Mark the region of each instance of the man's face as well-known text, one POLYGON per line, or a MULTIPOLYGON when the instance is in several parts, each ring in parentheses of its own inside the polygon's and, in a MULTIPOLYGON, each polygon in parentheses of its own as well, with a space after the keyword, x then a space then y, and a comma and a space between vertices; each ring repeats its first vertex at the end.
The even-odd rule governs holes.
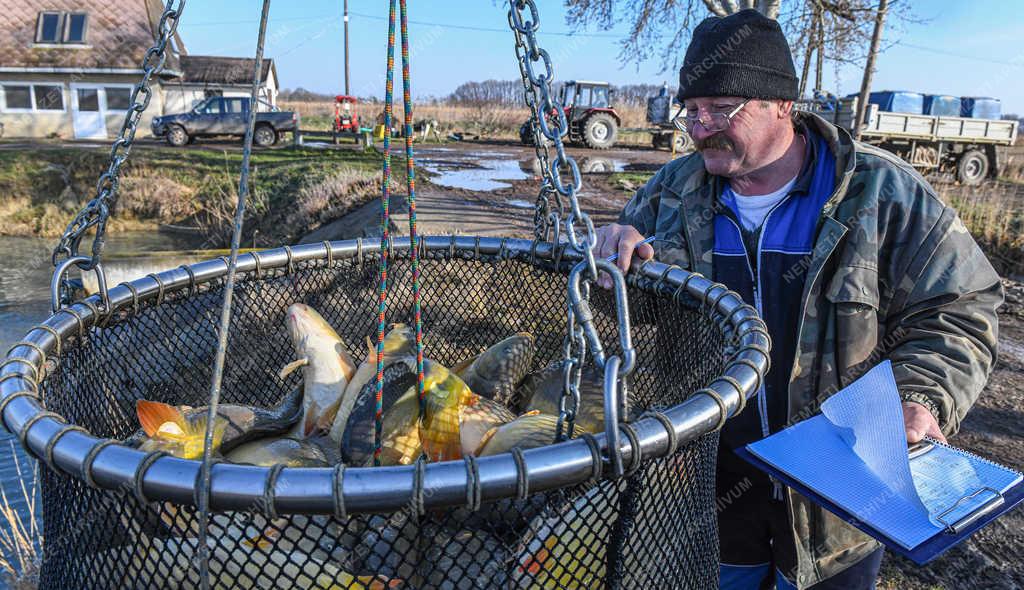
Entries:
MULTIPOLYGON (((727 127, 720 131, 709 131, 701 122, 690 126, 690 134, 703 157, 706 170, 711 174, 727 177, 741 176, 769 164, 780 155, 780 139, 785 137, 786 127, 791 127, 790 118, 792 102, 752 99, 730 118, 727 127)), ((747 99, 740 97, 712 97, 688 99, 684 101, 686 116, 696 116, 713 127, 712 121, 720 123, 723 114, 731 113, 747 99)))

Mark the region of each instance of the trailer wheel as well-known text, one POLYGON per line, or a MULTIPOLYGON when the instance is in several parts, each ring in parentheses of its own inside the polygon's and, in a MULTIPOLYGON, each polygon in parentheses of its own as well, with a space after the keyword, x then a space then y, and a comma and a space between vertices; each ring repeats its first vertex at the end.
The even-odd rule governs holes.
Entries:
POLYGON ((615 120, 610 114, 598 112, 592 115, 585 121, 583 129, 583 141, 590 149, 608 149, 613 146, 617 137, 618 128, 615 120))
POLYGON ((957 166, 957 178, 963 184, 969 186, 975 186, 981 184, 988 175, 990 164, 988 158, 985 153, 979 150, 969 150, 962 155, 959 160, 957 166))

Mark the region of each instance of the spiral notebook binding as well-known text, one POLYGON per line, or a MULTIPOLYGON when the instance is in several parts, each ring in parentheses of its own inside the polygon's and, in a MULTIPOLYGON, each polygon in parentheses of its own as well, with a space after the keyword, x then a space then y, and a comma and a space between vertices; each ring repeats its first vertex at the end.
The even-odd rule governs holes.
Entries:
POLYGON ((1020 473, 1015 470, 984 457, 963 449, 949 445, 931 437, 925 436, 924 440, 934 445, 942 447, 971 458, 976 459, 981 462, 1011 473, 1020 473))

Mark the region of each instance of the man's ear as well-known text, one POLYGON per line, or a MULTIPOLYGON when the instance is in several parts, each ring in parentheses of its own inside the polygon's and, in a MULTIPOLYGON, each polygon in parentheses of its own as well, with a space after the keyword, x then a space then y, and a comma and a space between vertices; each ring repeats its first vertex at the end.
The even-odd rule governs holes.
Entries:
POLYGON ((780 119, 786 119, 790 118, 793 110, 794 105, 794 101, 779 101, 778 106, 778 114, 780 119))

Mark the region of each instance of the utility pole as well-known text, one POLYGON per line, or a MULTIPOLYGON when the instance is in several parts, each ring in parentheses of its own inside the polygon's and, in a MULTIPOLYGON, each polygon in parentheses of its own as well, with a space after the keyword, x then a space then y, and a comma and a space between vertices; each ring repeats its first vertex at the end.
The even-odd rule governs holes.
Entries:
POLYGON ((344 0, 343 4, 344 38, 344 79, 345 95, 349 95, 350 90, 349 87, 349 23, 348 0, 344 0))
POLYGON ((876 59, 880 43, 889 0, 879 0, 873 35, 858 99, 857 114, 855 119, 854 136, 858 140, 861 135, 861 128, 864 123, 867 110, 868 96, 874 71, 876 59))

